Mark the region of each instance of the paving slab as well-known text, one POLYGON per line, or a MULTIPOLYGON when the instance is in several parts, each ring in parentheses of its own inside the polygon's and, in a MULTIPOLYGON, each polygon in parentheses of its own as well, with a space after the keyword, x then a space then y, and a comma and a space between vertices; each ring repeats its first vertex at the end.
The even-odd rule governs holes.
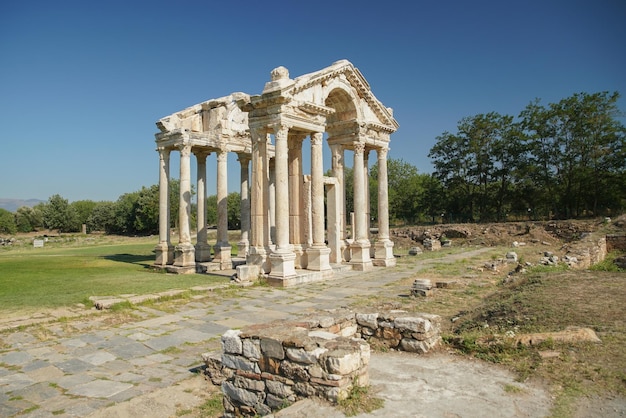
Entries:
POLYGON ((131 342, 120 346, 107 348, 109 351, 116 356, 121 359, 126 360, 137 357, 144 356, 148 355, 153 353, 153 350, 143 344, 135 342, 131 342))
POLYGON ((37 383, 36 381, 24 373, 19 372, 0 377, 0 390, 6 393, 21 389, 31 385, 37 383))
POLYGON ((26 371, 25 368, 23 369, 28 376, 36 382, 48 382, 52 379, 60 378, 60 377, 64 376, 64 372, 58 368, 48 363, 47 362, 48 366, 26 371))
POLYGON ((69 390, 69 394, 77 396, 82 396, 94 398, 109 398, 132 387, 132 384, 106 380, 95 380, 87 383, 75 386, 69 390))
POLYGON ((72 358, 72 359, 59 363, 53 364, 62 371, 67 374, 76 374, 92 369, 93 365, 77 358, 72 358))
POLYGON ((99 351, 88 354, 79 359, 83 361, 97 366, 115 360, 117 357, 110 353, 103 350, 99 350, 99 351))
POLYGON ((12 366, 16 366, 23 365, 29 363, 33 361, 33 357, 27 352, 21 351, 14 351, 0 356, 0 362, 12 366))

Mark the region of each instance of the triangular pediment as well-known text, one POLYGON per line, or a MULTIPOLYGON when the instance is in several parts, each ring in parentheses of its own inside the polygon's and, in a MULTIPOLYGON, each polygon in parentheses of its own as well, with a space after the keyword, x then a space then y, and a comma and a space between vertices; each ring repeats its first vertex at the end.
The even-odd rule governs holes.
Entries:
POLYGON ((335 85, 346 89, 349 85, 350 95, 359 102, 354 105, 359 107, 359 113, 364 120, 360 121, 373 125, 379 125, 379 128, 391 133, 397 131, 398 123, 393 117, 392 110, 384 106, 376 97, 372 91, 369 84, 358 69, 353 64, 346 60, 340 60, 321 70, 296 77, 292 84, 283 89, 283 95, 291 96, 295 100, 302 103, 301 107, 308 106, 312 107, 316 106, 323 108, 329 92, 335 85))

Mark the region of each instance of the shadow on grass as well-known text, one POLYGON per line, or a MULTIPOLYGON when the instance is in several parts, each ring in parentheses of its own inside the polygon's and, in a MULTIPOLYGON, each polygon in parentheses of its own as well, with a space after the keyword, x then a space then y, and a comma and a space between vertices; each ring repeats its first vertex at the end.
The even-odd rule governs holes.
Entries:
POLYGON ((145 268, 150 268, 153 263, 154 259, 154 255, 148 255, 126 254, 113 254, 102 257, 108 260, 119 262, 128 263, 142 266, 145 268))

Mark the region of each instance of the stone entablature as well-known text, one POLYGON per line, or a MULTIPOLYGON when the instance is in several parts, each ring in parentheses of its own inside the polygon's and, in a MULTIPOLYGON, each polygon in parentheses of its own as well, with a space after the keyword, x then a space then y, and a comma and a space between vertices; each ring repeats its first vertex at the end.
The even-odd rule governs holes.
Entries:
POLYGON ((392 243, 389 234, 387 175, 387 156, 391 134, 399 128, 391 109, 382 105, 359 70, 346 60, 341 60, 324 69, 291 79, 287 68, 279 67, 271 71, 271 78, 259 96, 237 93, 198 104, 160 119, 157 123, 160 132, 155 135, 160 161, 160 229, 156 265, 178 273, 205 271, 208 267, 196 265, 210 261, 221 269, 233 268, 227 234, 226 153, 238 153, 241 166, 242 232, 238 254, 246 263, 236 268, 239 280, 254 280, 260 273, 269 277, 272 284, 294 284, 296 275, 314 272, 318 278, 333 276, 333 264, 346 264, 356 270, 368 270, 375 266, 395 266, 392 243), (218 236, 213 256, 206 240, 206 157, 217 154, 218 236), (179 243, 174 247, 169 237, 169 160, 171 151, 181 152, 180 178, 179 243), (378 185, 378 240, 372 244, 369 235, 370 200, 368 192, 370 151, 377 152, 379 172, 378 185), (347 233, 344 170, 345 152, 352 152, 354 157, 354 220, 351 237, 347 233), (198 219, 197 244, 192 246, 189 228, 191 202, 190 155, 195 155, 198 167, 198 219), (324 140, 330 148, 332 155, 331 176, 326 176, 323 164, 324 140), (310 175, 303 172, 303 145, 306 140, 310 145, 310 175))
POLYGON ((417 353, 426 353, 438 344, 440 337, 441 317, 430 314, 411 314, 401 311, 357 313, 345 310, 335 310, 308 317, 297 321, 279 321, 267 324, 249 326, 241 330, 230 330, 222 335, 222 356, 218 359, 208 354, 203 355, 209 376, 214 384, 220 384, 224 395, 225 416, 264 415, 304 398, 319 397, 334 403, 346 396, 353 385, 368 386, 368 366, 370 355, 370 343, 395 349, 417 353))

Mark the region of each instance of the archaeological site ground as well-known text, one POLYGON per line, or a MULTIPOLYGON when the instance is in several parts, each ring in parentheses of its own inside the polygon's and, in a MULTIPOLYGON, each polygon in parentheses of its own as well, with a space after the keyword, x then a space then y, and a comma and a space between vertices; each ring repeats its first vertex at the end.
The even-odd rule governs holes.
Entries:
MULTIPOLYGON (((604 261, 586 263, 602 251, 603 240, 616 243, 626 233, 625 218, 606 220, 535 222, 422 226, 390 229, 397 265, 341 273, 329 279, 292 287, 274 287, 261 280, 245 287, 231 280, 235 270, 186 275, 153 271, 154 245, 152 239, 78 235, 52 236, 44 248, 33 248, 31 236, 18 237, 1 251, 0 416, 190 416, 220 416, 224 414, 223 387, 236 395, 256 394, 270 400, 275 416, 416 416, 484 416, 491 413, 503 416, 623 416, 626 410, 625 288, 626 273, 613 262, 626 252, 620 246, 604 254, 604 261), (415 342, 406 341, 402 350, 403 331, 384 331, 391 339, 369 339, 368 384, 363 390, 349 389, 346 399, 324 400, 316 396, 290 404, 310 387, 297 379, 307 379, 331 389, 329 375, 314 377, 332 362, 335 373, 364 373, 348 359, 363 358, 357 343, 358 357, 345 355, 315 371, 305 343, 300 351, 292 335, 284 348, 266 343, 259 347, 261 357, 273 350, 263 369, 274 367, 290 376, 270 383, 240 369, 261 362, 237 360, 238 340, 254 360, 254 342, 245 342, 246 335, 262 341, 272 323, 319 327, 320 331, 368 334, 374 317, 379 325, 391 320, 396 326, 411 327, 415 342), (227 384, 215 385, 207 364, 227 354, 236 376, 227 384), (435 346, 422 350, 420 341, 428 341, 436 326, 440 338, 435 346), (10 296, 3 290, 15 287, 10 277, 17 277, 25 290, 10 296), (294 361, 290 370, 273 361, 281 354, 294 361), (439 317, 432 328, 423 319, 423 314, 439 317), (423 242, 437 241, 442 247, 434 251, 423 242), (354 312, 354 330, 346 319, 354 312), (61 299, 55 293, 71 294, 61 299)), ((245 412, 245 401, 237 406, 245 412)))

